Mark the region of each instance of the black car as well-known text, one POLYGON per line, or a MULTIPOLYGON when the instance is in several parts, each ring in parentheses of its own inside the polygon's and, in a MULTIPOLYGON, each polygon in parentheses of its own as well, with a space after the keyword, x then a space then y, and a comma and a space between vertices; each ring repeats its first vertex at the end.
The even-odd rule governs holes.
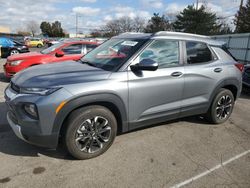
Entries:
POLYGON ((29 48, 23 43, 6 38, 0 38, 1 53, 1 57, 5 58, 11 55, 15 55, 16 54, 29 52, 29 48))
POLYGON ((250 89, 250 65, 245 65, 242 79, 243 79, 243 87, 246 88, 250 89))

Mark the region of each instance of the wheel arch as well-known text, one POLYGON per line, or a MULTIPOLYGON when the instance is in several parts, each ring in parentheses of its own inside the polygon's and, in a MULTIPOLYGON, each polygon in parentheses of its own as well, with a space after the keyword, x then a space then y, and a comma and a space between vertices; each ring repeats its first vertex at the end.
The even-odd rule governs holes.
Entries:
POLYGON ((53 132, 58 134, 58 136, 60 136, 66 125, 64 123, 72 112, 78 109, 86 106, 97 105, 103 106, 107 108, 113 113, 116 118, 118 126, 118 133, 128 131, 127 114, 126 108, 125 105, 120 97, 114 94, 94 94, 96 95, 81 96, 73 99, 67 102, 57 115, 54 122, 53 128, 53 132))
POLYGON ((210 105, 209 106, 211 105, 214 98, 220 89, 223 88, 230 90, 233 94, 235 101, 239 97, 241 90, 241 85, 240 81, 234 78, 230 78, 230 79, 223 80, 223 81, 219 83, 213 91, 209 101, 210 101, 210 105))

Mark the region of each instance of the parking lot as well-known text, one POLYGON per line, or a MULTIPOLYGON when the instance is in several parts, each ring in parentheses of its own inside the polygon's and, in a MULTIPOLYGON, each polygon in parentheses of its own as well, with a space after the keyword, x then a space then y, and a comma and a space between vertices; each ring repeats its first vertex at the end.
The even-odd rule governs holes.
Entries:
POLYGON ((18 139, 11 130, 6 120, 6 107, 4 103, 4 90, 8 83, 4 78, 2 66, 6 60, 1 58, 0 63, 0 159, 1 163, 0 174, 0 187, 44 187, 156 187, 231 187, 229 188, 239 187, 250 188, 250 94, 244 93, 237 102, 233 113, 229 121, 221 125, 212 125, 201 119, 194 117, 181 119, 146 128, 139 131, 135 131, 118 136, 110 149, 101 156, 90 160, 80 161, 73 159, 61 149, 55 150, 50 150, 33 146, 26 143, 18 139))

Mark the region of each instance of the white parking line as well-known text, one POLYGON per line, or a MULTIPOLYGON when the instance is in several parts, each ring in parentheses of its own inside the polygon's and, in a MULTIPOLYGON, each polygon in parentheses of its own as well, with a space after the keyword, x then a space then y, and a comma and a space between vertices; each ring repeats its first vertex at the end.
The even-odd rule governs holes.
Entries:
POLYGON ((226 161, 221 163, 222 164, 217 165, 214 167, 200 174, 193 177, 182 182, 178 184, 176 184, 170 188, 179 188, 190 183, 203 177, 224 166, 232 162, 233 161, 238 159, 248 154, 249 152, 250 154, 250 150, 248 150, 244 152, 235 156, 236 157, 233 157, 226 161))

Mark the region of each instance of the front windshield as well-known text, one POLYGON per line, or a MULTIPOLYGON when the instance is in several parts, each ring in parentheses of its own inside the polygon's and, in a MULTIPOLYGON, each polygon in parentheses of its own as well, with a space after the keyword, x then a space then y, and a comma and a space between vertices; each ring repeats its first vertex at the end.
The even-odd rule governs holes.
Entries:
POLYGON ((110 40, 104 43, 87 54, 81 59, 82 62, 108 71, 115 71, 129 59, 146 41, 145 39, 110 39, 110 40))
POLYGON ((58 43, 53 45, 52 46, 41 51, 39 52, 43 54, 48 54, 54 51, 58 48, 62 46, 64 44, 62 43, 58 43))

